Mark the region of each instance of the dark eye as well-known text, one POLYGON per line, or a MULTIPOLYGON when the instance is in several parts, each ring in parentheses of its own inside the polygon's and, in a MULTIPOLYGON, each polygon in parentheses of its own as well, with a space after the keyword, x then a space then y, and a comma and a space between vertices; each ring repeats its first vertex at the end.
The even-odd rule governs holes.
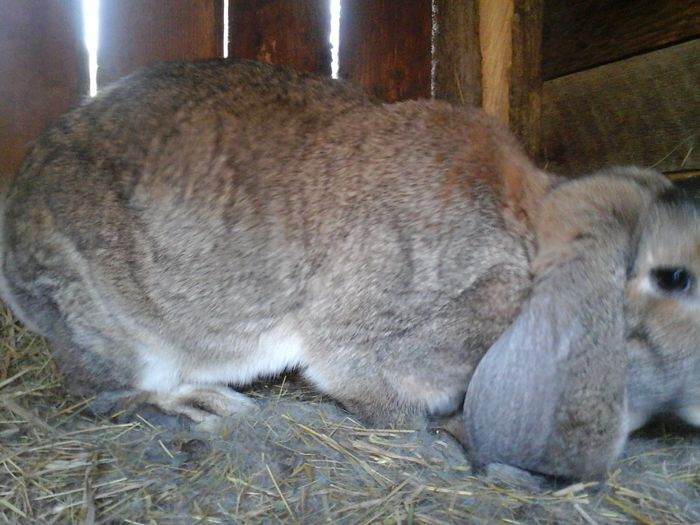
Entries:
POLYGON ((651 275, 657 287, 665 292, 673 293, 686 292, 691 288, 694 280, 692 273, 685 268, 681 267, 671 267, 665 268, 663 267, 652 270, 651 275))

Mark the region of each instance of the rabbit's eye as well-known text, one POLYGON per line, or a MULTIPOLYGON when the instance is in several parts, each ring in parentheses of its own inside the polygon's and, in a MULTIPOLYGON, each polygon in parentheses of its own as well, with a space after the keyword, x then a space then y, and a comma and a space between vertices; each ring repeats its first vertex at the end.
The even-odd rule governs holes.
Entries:
POLYGON ((651 276, 657 287, 665 292, 673 292, 677 293, 690 291, 694 279, 692 273, 685 268, 681 267, 675 267, 662 268, 652 269, 651 276))

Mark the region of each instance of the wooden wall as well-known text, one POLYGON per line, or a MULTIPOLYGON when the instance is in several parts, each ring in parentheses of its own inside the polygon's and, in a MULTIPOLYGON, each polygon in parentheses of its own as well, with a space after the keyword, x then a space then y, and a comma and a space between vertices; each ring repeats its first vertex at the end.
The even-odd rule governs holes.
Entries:
POLYGON ((565 174, 574 174, 611 164, 636 164, 655 168, 668 173, 700 172, 700 2, 692 0, 546 0, 544 12, 543 53, 542 145, 539 156, 540 163, 565 174))
POLYGON ((434 30, 434 97, 456 103, 480 105, 488 112, 508 124, 533 156, 538 152, 540 139, 541 56, 543 12, 543 0, 435 0, 436 16, 434 30))
POLYGON ((330 26, 329 2, 322 0, 296 0, 292 2, 285 0, 232 0, 229 9, 229 25, 230 29, 229 56, 247 58, 272 63, 285 64, 297 69, 327 75, 331 74, 331 55, 329 38, 330 26))
MULTIPOLYGON (((7 178, 15 173, 34 140, 56 117, 78 103, 88 92, 87 58, 83 43, 81 0, 0 0, 0 126, 0 177, 7 178)), ((98 81, 103 85, 148 64, 161 60, 221 56, 223 47, 223 20, 222 1, 216 0, 102 0, 98 81)))
POLYGON ((107 0, 100 0, 100 16, 98 85, 105 85, 149 64, 163 60, 208 58, 222 56, 223 46, 223 0, 107 0))
MULTIPOLYGON (((458 104, 477 104, 509 125, 543 166, 562 173, 575 174, 613 163, 632 163, 656 167, 681 177, 700 171, 700 148, 697 142, 700 119, 700 3, 692 0, 413 0, 341 0, 340 77, 359 84, 376 97, 391 101, 432 96, 458 104)), ((35 137, 57 116, 85 96, 87 89, 86 58, 82 43, 80 0, 0 0, 0 177, 14 173, 35 137)), ((155 61, 222 56, 223 50, 223 0, 102 0, 98 81, 102 85, 155 61)), ((330 74, 329 0, 229 0, 229 55, 279 63, 326 75, 330 74)))
POLYGON ((53 2, 42 0, 1 0, 0 5, 0 177, 7 179, 16 171, 32 143, 45 127, 68 108, 75 104, 87 90, 87 73, 83 51, 79 0, 65 0, 53 2))
POLYGON ((414 0, 403 3, 399 9, 395 0, 341 0, 341 39, 339 76, 363 86, 367 92, 381 99, 392 101, 406 99, 430 97, 431 71, 431 0, 414 0))

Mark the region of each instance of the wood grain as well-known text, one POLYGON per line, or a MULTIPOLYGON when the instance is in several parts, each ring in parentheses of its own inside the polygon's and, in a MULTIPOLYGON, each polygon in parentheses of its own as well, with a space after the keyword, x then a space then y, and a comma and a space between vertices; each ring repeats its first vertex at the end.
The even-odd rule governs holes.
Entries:
POLYGON ((543 74, 545 79, 549 79, 685 41, 700 36, 700 1, 691 0, 546 0, 544 14, 543 74))
POLYGON ((511 76, 510 77, 513 49, 513 28, 514 0, 479 0, 479 27, 480 45, 482 60, 482 106, 485 111, 506 123, 509 123, 511 76))
POLYGON ((53 120, 76 103, 88 89, 85 58, 82 42, 80 0, 67 0, 47 2, 43 0, 1 0, 0 5, 0 81, 0 178, 7 179, 15 173, 34 140, 53 120))
POLYGON ((446 100, 454 104, 481 106, 482 100, 482 88, 481 53, 479 37, 479 0, 434 0, 433 55, 433 96, 437 99, 446 100))
POLYGON ((507 124, 520 139, 531 155, 538 153, 541 131, 541 60, 543 0, 478 0, 478 38, 481 56, 482 106, 485 111, 507 124))
POLYGON ((541 58, 542 48, 543 0, 515 0, 512 28, 512 55, 510 75, 509 114, 509 126, 522 142, 530 155, 535 156, 540 149, 542 123, 541 118, 542 92, 541 58))
POLYGON ((229 23, 230 31, 229 52, 230 56, 257 60, 269 63, 286 64, 296 69, 328 75, 331 73, 331 59, 329 35, 330 31, 330 16, 328 0, 296 0, 292 2, 288 0, 232 0, 229 7, 229 23))
POLYGON ((431 0, 412 0, 408 2, 397 2, 393 0, 341 0, 339 67, 339 76, 362 86, 369 94, 388 101, 431 97, 431 0))
POLYGON ((544 83, 543 98, 543 146, 540 160, 553 170, 569 175, 589 171, 613 164, 635 164, 665 171, 700 170, 700 89, 700 39, 552 80, 544 83))
POLYGON ((165 60, 210 58, 223 55, 223 0, 170 0, 166 2, 159 0, 100 0, 100 32, 98 58, 98 87, 106 84, 149 64, 165 60))

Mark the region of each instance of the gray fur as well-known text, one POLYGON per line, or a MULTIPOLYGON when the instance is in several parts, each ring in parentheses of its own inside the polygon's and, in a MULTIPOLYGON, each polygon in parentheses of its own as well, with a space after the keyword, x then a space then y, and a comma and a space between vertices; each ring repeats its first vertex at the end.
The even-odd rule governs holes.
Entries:
MULTIPOLYGON (((616 223, 582 263, 582 275, 561 286, 574 267, 565 261, 568 239, 549 241, 547 226, 570 214, 556 205, 558 192, 572 187, 575 202, 588 193, 534 168, 508 131, 479 111, 432 101, 379 104, 346 84, 251 62, 219 61, 163 64, 127 78, 63 117, 40 139, 7 195, 2 221, 2 297, 31 329, 47 337, 69 382, 81 393, 111 392, 107 399, 148 401, 168 412, 201 421, 248 409, 253 403, 224 385, 241 385, 292 367, 347 408, 376 424, 414 425, 425 416, 458 411, 477 363, 515 318, 513 326, 486 355, 480 378, 495 373, 494 396, 483 403, 485 409, 504 399, 498 416, 504 421, 520 408, 510 402, 522 393, 541 403, 542 411, 523 411, 516 439, 484 428, 481 410, 464 414, 479 421, 471 435, 476 444, 482 431, 511 451, 512 463, 535 470, 586 445, 578 428, 567 433, 558 420, 581 402, 585 423, 601 427, 602 436, 585 453, 610 455, 611 440, 621 432, 624 377, 640 378, 635 393, 657 376, 624 371, 626 353, 618 346, 607 356, 600 341, 622 342, 626 255, 632 251, 641 206, 631 203, 629 235, 619 237, 616 223), (515 334, 534 344, 527 377, 517 363, 515 334), (546 432, 533 451, 523 449, 522 431, 541 425, 546 432), (547 359, 562 334, 582 334, 555 361, 547 359), (591 290, 602 300, 580 314, 575 302, 591 290), (584 379, 605 368, 610 384, 590 383, 584 379), (610 268, 610 274, 587 274, 591 266, 610 268), (517 316, 532 287, 532 297, 517 316)), ((647 204, 667 185, 659 175, 626 171, 647 204)), ((572 475, 598 473, 608 462, 582 467, 569 458, 572 475)), ((482 379, 466 402, 470 408, 493 388, 482 379)), ((615 189, 614 175, 600 175, 599 193, 615 189)), ((690 374, 685 382, 695 393, 699 374, 690 374)), ((493 428, 511 431, 510 423, 499 422, 493 428)), ((697 313, 689 321, 697 331, 697 313)))
POLYGON ((655 266, 681 266, 696 269, 700 241, 697 207, 689 202, 659 205, 668 185, 656 174, 620 168, 609 173, 581 179, 556 188, 544 201, 538 226, 539 253, 533 264, 535 276, 532 292, 515 321, 493 345, 478 366, 469 384, 464 409, 467 445, 476 464, 505 463, 556 477, 594 478, 602 476, 621 451, 628 434, 653 415, 677 405, 699 407, 698 306, 697 289, 681 296, 651 295, 638 290, 639 282, 655 266), (653 349, 651 341, 630 335, 672 323, 676 332, 660 334, 653 349), (645 302, 661 302, 677 309, 674 315, 638 311, 645 302), (628 285, 627 267, 634 268, 628 285), (653 231, 669 235, 664 239, 653 231))

